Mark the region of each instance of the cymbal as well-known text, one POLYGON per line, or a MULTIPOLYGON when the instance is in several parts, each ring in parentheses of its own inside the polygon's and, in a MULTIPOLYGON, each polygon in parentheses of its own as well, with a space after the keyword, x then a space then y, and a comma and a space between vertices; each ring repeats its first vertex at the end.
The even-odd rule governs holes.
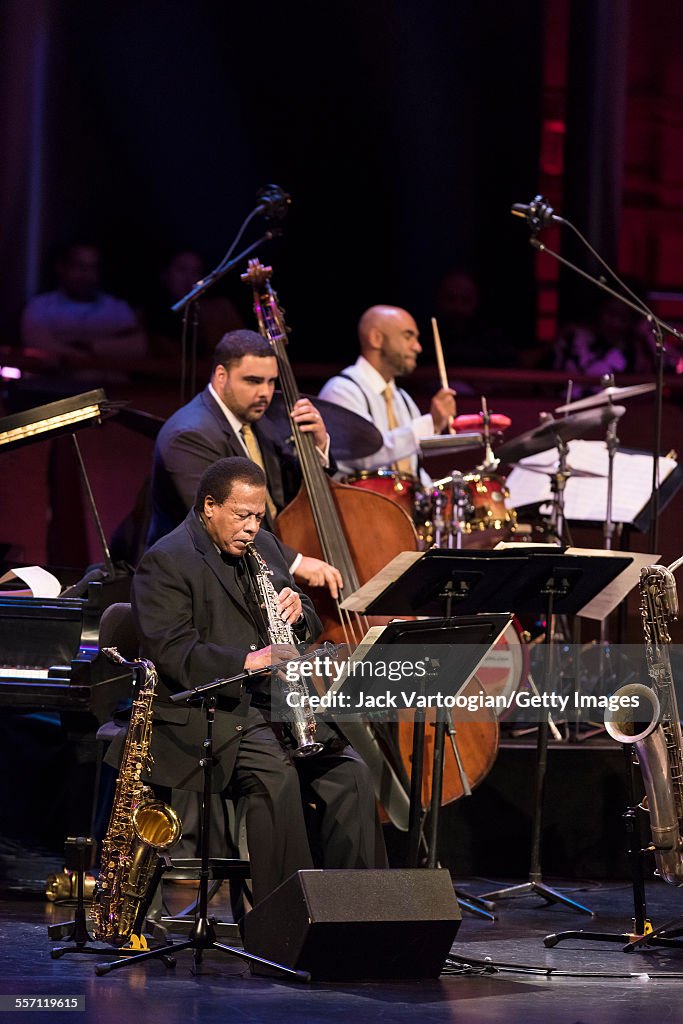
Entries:
MULTIPOLYGON (((456 416, 452 422, 453 427, 457 432, 468 431, 481 431, 484 426, 484 416, 480 413, 456 416)), ((489 417, 489 425, 490 429, 498 431, 505 430, 511 426, 511 419, 507 416, 500 414, 492 413, 489 417)))
POLYGON ((496 450, 496 457, 502 462, 510 464, 518 462, 523 458, 536 454, 549 448, 556 447, 558 439, 569 441, 582 438, 595 431, 604 427, 613 419, 621 417, 627 409, 623 406, 602 406, 601 408, 579 412, 563 418, 547 420, 536 428, 508 441, 496 450))
POLYGON ((623 387, 609 387, 595 394, 559 407, 554 410, 555 413, 573 412, 598 407, 610 403, 614 400, 620 401, 650 392, 655 389, 655 383, 648 383, 623 387))
MULTIPOLYGON (((335 458, 341 462, 365 457, 375 453, 382 447, 382 435, 372 422, 342 406, 321 399, 316 396, 301 395, 309 400, 321 414, 330 437, 330 448, 335 458)), ((282 392, 275 392, 266 415, 282 438, 292 434, 282 392)))
POLYGON ((422 455, 452 454, 481 447, 484 442, 483 434, 477 432, 461 432, 451 435, 434 435, 420 439, 419 445, 422 455))

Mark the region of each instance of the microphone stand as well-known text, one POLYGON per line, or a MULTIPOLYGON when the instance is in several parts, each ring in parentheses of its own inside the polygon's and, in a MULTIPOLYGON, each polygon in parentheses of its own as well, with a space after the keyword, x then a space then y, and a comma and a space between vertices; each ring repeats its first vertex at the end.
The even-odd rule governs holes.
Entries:
POLYGON ((576 227, 569 221, 555 214, 541 196, 537 196, 528 206, 514 204, 511 211, 513 215, 525 217, 531 230, 530 244, 539 252, 544 252, 553 257, 561 264, 647 319, 655 336, 657 357, 655 376, 655 428, 653 440, 653 480, 650 504, 650 534, 649 541, 652 553, 656 553, 658 542, 659 497, 658 491, 663 407, 664 347, 664 331, 683 342, 683 334, 671 325, 657 317, 648 306, 631 293, 636 302, 609 286, 603 278, 596 277, 543 244, 537 237, 538 232, 550 222, 566 226, 576 234, 589 251, 618 283, 622 284, 618 276, 576 227))
POLYGON ((183 312, 183 325, 181 363, 180 403, 185 404, 186 384, 193 394, 196 386, 196 360, 199 298, 210 288, 230 271, 235 265, 260 247, 263 243, 278 236, 278 229, 269 229, 258 239, 229 261, 222 260, 211 272, 194 284, 191 290, 171 307, 172 312, 183 312), (191 328, 190 357, 191 372, 189 382, 187 379, 187 358, 188 320, 191 328))

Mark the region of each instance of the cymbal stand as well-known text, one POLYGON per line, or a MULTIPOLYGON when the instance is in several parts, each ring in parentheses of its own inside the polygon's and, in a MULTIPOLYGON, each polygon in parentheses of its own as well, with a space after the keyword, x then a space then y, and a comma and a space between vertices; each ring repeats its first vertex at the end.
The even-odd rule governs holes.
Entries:
POLYGON ((491 445, 491 434, 490 429, 491 415, 488 409, 486 397, 481 396, 482 433, 484 442, 484 458, 483 462, 477 469, 482 472, 492 472, 496 470, 500 462, 493 452, 491 445))
MULTIPOLYGON (((542 716, 538 725, 531 850, 528 882, 482 894, 481 899, 496 900, 535 894, 542 897, 548 904, 560 903, 579 912, 592 916, 593 911, 544 884, 541 869, 541 843, 549 726, 549 716, 542 716)), ((553 632, 555 598, 565 596, 567 583, 553 576, 545 585, 542 591, 546 599, 546 627, 544 643, 545 659, 544 673, 546 693, 553 676, 553 667, 555 646, 553 632)))
POLYGON ((567 461, 569 443, 556 434, 555 445, 558 452, 558 463, 557 470, 551 476, 551 491, 553 495, 553 506, 551 516, 551 526, 559 542, 563 543, 565 531, 565 518, 564 514, 566 485, 572 474, 567 461))

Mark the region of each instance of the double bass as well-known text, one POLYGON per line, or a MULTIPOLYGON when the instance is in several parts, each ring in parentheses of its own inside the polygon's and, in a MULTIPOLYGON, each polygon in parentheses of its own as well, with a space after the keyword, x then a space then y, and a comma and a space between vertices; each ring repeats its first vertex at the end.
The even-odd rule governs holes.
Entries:
MULTIPOLYGON (((386 496, 333 481, 324 471, 311 434, 300 432, 290 413, 300 396, 287 352, 288 330, 270 280, 273 270, 252 259, 241 279, 252 286, 254 309, 260 332, 270 344, 277 361, 280 385, 302 474, 302 485, 297 495, 278 515, 274 526, 280 539, 294 549, 322 559, 335 566, 341 572, 344 594, 349 595, 374 576, 400 552, 418 550, 418 538, 412 521, 403 508, 386 496)), ((497 755, 499 727, 494 715, 491 722, 463 722, 459 724, 457 745, 465 776, 473 788, 488 773, 497 755)), ((314 595, 316 611, 323 624, 323 638, 334 644, 346 644, 351 651, 358 645, 370 626, 387 621, 349 612, 341 607, 342 597, 333 599, 327 590, 317 589, 314 595)), ((389 744, 374 731, 364 737, 372 743, 372 749, 364 748, 359 753, 376 762, 379 748, 397 784, 404 785, 403 778, 410 773, 412 722, 399 723, 397 742, 389 744)), ((444 803, 450 802, 464 794, 460 773, 453 753, 446 760, 444 776, 444 803)), ((431 783, 431 747, 425 743, 425 793, 431 783)), ((359 746, 357 733, 354 729, 353 743, 359 746)), ((403 822, 393 821, 401 829, 403 822)))

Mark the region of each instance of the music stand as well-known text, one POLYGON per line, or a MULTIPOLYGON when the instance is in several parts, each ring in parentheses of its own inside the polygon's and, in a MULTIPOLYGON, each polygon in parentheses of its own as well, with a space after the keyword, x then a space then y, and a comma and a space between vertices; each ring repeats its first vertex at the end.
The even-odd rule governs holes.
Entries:
MULTIPOLYGON (((443 679, 445 683, 431 682, 431 687, 442 693, 446 685, 450 696, 455 697, 461 692, 510 623, 511 612, 458 617, 430 618, 425 620, 392 622, 383 628, 370 644, 363 640, 354 654, 353 661, 373 662, 373 654, 378 653, 380 662, 385 660, 385 647, 406 644, 432 657, 436 654, 439 665, 436 675, 437 680, 443 679)), ((419 698, 427 696, 427 681, 424 675, 417 680, 414 724, 408 831, 409 835, 408 867, 418 867, 421 834, 421 804, 426 708, 420 705, 419 698)), ((428 847, 431 861, 427 866, 436 867, 435 858, 442 790, 444 743, 450 713, 437 706, 432 793, 430 803, 430 842, 428 847)), ((331 686, 329 692, 334 695, 343 690, 346 699, 355 707, 359 706, 361 690, 366 700, 386 690, 386 678, 382 676, 378 680, 361 672, 360 681, 350 668, 345 676, 331 686)))
MULTIPOLYGON (((513 609, 516 614, 529 612, 546 616, 544 690, 552 678, 554 649, 552 625, 554 614, 577 614, 631 563, 631 558, 592 554, 565 554, 560 549, 547 550, 524 544, 525 552, 517 547, 494 551, 433 549, 412 560, 410 566, 393 580, 388 566, 382 574, 387 583, 379 593, 372 580, 344 602, 347 607, 373 615, 436 615, 443 608, 469 614, 513 609), (368 601, 361 592, 367 587, 368 601)), ((503 899, 533 893, 539 895, 548 903, 562 903, 582 913, 593 914, 589 909, 545 885, 542 880, 541 859, 541 838, 548 741, 548 719, 541 717, 538 728, 529 878, 526 883, 483 894, 480 898, 488 900, 503 899)))
POLYGON ((210 871, 210 803, 212 791, 213 749, 213 729, 217 699, 214 693, 233 683, 241 684, 242 679, 261 673, 244 672, 235 676, 219 680, 173 695, 173 703, 202 703, 206 716, 206 737, 203 743, 199 763, 202 768, 203 782, 201 817, 201 860, 198 907, 199 912, 188 939, 179 943, 169 943, 163 946, 132 955, 128 955, 107 963, 96 965, 96 975, 104 975, 115 969, 150 959, 162 958, 168 966, 175 966, 174 954, 188 948, 194 952, 192 974, 200 974, 204 950, 215 949, 237 958, 275 971, 293 980, 310 982, 310 974, 290 968, 217 941, 214 923, 208 917, 208 894, 210 871))

